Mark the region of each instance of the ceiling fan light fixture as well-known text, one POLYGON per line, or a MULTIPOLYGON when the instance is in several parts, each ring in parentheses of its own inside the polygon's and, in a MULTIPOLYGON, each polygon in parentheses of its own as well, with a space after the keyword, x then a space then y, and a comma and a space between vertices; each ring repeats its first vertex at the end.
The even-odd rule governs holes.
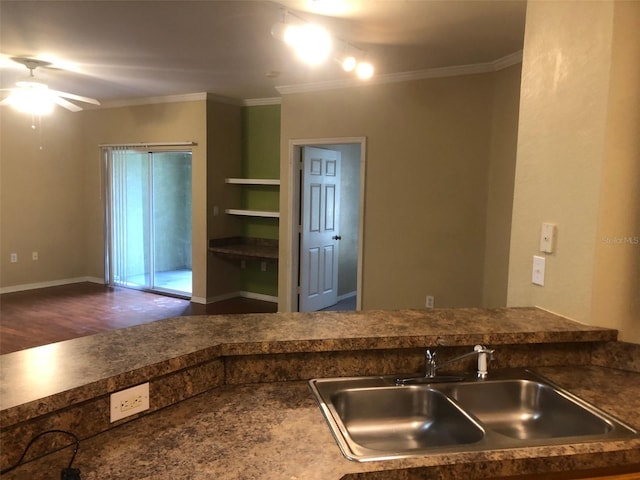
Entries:
POLYGON ((17 110, 26 113, 37 116, 47 115, 53 112, 55 105, 55 95, 50 91, 46 85, 38 82, 23 81, 17 83, 18 88, 13 90, 7 99, 7 103, 17 110))
POLYGON ((20 57, 11 57, 12 61, 24 65, 29 71, 29 79, 17 82, 15 88, 0 89, 0 91, 10 91, 9 95, 0 102, 0 106, 8 105, 19 111, 28 113, 34 116, 38 116, 47 115, 53 112, 55 105, 58 105, 72 112, 82 111, 81 107, 69 101, 72 100, 91 104, 99 106, 100 102, 96 99, 75 94, 56 90, 49 89, 47 85, 35 80, 34 70, 39 67, 46 67, 50 68, 51 62, 36 59, 20 57))

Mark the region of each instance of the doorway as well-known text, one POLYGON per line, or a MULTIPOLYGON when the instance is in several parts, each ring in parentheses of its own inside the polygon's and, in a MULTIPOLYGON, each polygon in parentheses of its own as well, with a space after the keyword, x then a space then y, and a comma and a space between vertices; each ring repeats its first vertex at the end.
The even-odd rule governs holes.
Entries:
POLYGON ((125 287, 186 297, 190 297, 192 292, 192 204, 191 199, 192 185, 191 166, 191 150, 149 151, 127 148, 105 148, 106 216, 105 279, 108 285, 125 287))
POLYGON ((290 141, 291 169, 291 226, 291 257, 290 298, 285 301, 291 305, 291 311, 346 310, 361 310, 363 230, 363 206, 366 138, 362 137, 349 137, 294 141, 290 141), (319 180, 318 172, 323 171, 326 178, 319 180), (337 169, 335 177, 330 170, 334 164, 337 169), (316 235, 324 236, 319 242, 315 242, 316 235))

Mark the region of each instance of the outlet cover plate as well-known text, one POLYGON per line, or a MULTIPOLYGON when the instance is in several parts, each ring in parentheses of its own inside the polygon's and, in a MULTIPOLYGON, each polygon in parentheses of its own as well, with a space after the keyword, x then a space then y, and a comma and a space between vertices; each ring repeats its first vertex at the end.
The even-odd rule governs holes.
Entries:
POLYGON ((429 309, 433 309, 434 307, 434 296, 430 295, 427 295, 426 298, 425 307, 429 309))
POLYGON ((149 382, 111 394, 110 399, 110 422, 114 422, 149 409, 149 382))

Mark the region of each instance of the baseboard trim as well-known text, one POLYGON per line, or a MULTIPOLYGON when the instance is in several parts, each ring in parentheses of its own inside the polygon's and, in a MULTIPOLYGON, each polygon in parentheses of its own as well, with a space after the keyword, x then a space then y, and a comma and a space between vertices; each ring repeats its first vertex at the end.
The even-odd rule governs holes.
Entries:
POLYGON ((353 291, 342 295, 338 296, 338 301, 340 301, 348 299, 357 296, 357 291, 353 291))
POLYGON ((239 292, 239 296, 246 298, 274 303, 278 303, 278 298, 277 296, 273 296, 262 294, 251 292, 241 291, 243 292, 239 292))
POLYGON ((233 298, 240 297, 275 303, 278 303, 278 297, 251 292, 245 291, 237 291, 213 297, 207 297, 205 301, 201 302, 197 302, 193 299, 197 297, 192 297, 191 301, 195 303, 201 303, 205 304, 215 303, 233 298))
POLYGON ((41 282, 26 284, 4 287, 0 288, 0 294, 11 293, 58 286, 87 282, 99 284, 105 284, 103 279, 95 277, 88 277, 80 277, 56 280, 52 281, 41 282))

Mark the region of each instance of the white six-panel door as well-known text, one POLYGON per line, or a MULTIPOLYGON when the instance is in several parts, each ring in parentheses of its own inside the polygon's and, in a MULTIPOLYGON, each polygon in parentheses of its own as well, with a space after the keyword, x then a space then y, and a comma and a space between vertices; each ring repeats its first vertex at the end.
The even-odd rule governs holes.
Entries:
POLYGON ((313 147, 304 147, 302 155, 303 187, 301 202, 302 217, 300 259, 300 300, 299 311, 316 311, 337 303, 338 264, 340 193, 340 152, 313 147))

